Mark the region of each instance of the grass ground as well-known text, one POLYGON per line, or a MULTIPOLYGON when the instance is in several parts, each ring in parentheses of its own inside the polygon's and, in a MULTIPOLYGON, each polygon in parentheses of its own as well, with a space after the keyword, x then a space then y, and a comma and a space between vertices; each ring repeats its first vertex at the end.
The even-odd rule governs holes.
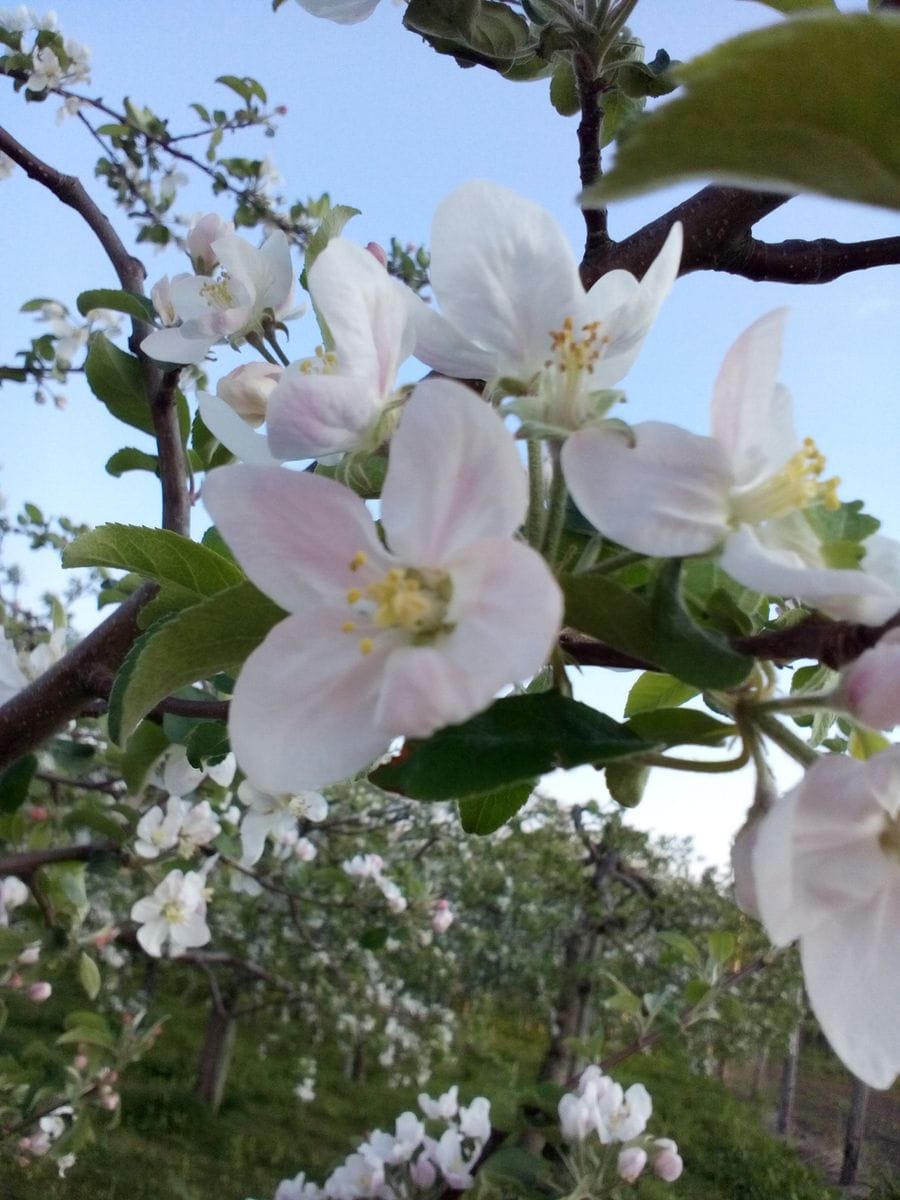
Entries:
MULTIPOLYGON (((304 1169, 320 1180, 369 1128, 390 1123, 398 1112, 415 1105, 415 1088, 395 1089, 383 1072, 373 1072, 365 1084, 350 1083, 342 1074, 339 1049, 315 1052, 319 1062, 319 1095, 312 1104, 301 1105, 291 1094, 297 1076, 290 1055, 259 1056, 262 1030, 248 1021, 239 1030, 232 1071, 221 1111, 215 1116, 191 1091, 203 1013, 169 1002, 174 1014, 153 1053, 129 1072, 124 1084, 122 1126, 84 1150, 65 1181, 59 1181, 51 1163, 37 1163, 26 1171, 10 1166, 0 1180, 0 1200, 242 1200, 250 1195, 269 1200, 279 1179, 304 1169)), ((646 1200, 825 1200, 834 1194, 789 1149, 764 1131, 761 1111, 735 1098, 714 1082, 692 1078, 684 1066, 668 1057, 654 1056, 634 1060, 616 1073, 623 1083, 645 1081, 655 1100, 654 1130, 677 1139, 687 1162, 685 1174, 674 1188, 648 1179, 633 1194, 646 1200)), ((513 1119, 513 1095, 531 1079, 544 1047, 542 1030, 517 1017, 493 1015, 464 1019, 463 1069, 447 1068, 431 1081, 431 1092, 458 1081, 466 1099, 480 1092, 495 1097, 495 1121, 501 1125, 513 1119)), ((31 1034, 31 1047, 52 1036, 49 1011, 31 1034)), ((296 1057, 309 1049, 298 1043, 296 1057)))

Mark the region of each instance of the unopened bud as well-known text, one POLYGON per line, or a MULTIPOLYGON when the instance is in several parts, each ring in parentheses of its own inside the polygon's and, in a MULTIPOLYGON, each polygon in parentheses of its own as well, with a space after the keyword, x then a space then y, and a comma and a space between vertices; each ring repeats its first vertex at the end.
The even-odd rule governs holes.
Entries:
POLYGON ((432 919, 432 927, 436 933, 443 934, 448 929, 455 919, 454 915, 446 899, 441 899, 436 902, 435 909, 432 919))
POLYGON ((50 983, 46 981, 37 981, 29 986, 27 990, 27 995, 30 1000, 35 1003, 42 1003, 49 999, 52 994, 52 987, 50 983))
POLYGON ((894 629, 889 632, 873 647, 866 651, 842 673, 836 689, 836 701, 853 717, 870 728, 888 730, 900 723, 900 630, 894 629))
POLYGON ((647 1162, 648 1157, 646 1151, 639 1147, 627 1147, 619 1152, 617 1163, 617 1171, 620 1178, 627 1183, 634 1183, 642 1173, 647 1162))
POLYGON ((657 1139, 654 1145, 660 1150, 653 1158, 653 1171, 658 1177, 666 1182, 673 1182, 679 1178, 683 1171, 683 1161, 677 1150, 677 1144, 670 1139, 657 1139))
POLYGON ((78 1053, 73 1060, 73 1065, 77 1071, 84 1071, 88 1066, 89 1061, 87 1056, 82 1053, 78 1053))
POLYGON ((213 247, 213 243, 223 236, 234 233, 233 222, 224 220, 216 214, 206 214, 195 221, 186 237, 186 247, 196 273, 207 275, 211 273, 218 264, 218 257, 213 247))
POLYGON ((368 243, 366 247, 367 251, 379 262, 382 267, 387 267, 387 254, 383 247, 379 244, 373 241, 368 243))
POLYGON ((255 428, 265 422, 268 398, 282 375, 283 367, 265 362, 253 362, 237 367, 220 380, 217 386, 217 395, 245 421, 255 428))

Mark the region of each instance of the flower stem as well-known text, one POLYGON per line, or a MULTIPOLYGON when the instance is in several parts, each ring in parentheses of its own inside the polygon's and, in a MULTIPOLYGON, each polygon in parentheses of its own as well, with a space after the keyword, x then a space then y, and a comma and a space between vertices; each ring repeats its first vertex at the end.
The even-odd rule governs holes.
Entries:
POLYGON ((544 532, 542 550, 547 561, 552 564, 556 562, 565 521, 568 494, 560 462, 559 446, 555 445, 551 448, 553 467, 549 498, 549 506, 546 525, 544 532))
POLYGON ((747 764, 750 758, 750 752, 748 747, 745 743, 740 753, 734 759, 705 761, 684 759, 663 754, 649 754, 640 756, 640 761, 647 766, 703 773, 725 773, 738 770, 747 764))
POLYGON ((798 762, 805 766, 809 766, 820 758, 819 754, 806 743, 792 733, 773 715, 763 712, 757 712, 754 717, 756 724, 767 737, 798 762))
POLYGON ((529 482, 529 504, 525 528, 526 539, 532 548, 539 551, 543 539, 544 521, 544 491, 542 445, 539 440, 529 439, 527 443, 527 455, 529 482))

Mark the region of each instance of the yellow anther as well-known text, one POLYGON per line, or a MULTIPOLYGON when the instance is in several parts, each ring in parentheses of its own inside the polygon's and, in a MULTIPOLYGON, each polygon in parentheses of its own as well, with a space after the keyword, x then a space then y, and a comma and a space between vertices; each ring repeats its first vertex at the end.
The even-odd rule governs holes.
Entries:
POLYGON ((225 310, 236 306, 236 299, 230 285, 228 274, 223 274, 219 280, 207 280, 201 287, 201 293, 207 301, 218 309, 225 310))
POLYGON ((346 593, 346 599, 349 604, 356 604, 362 599, 363 593, 359 588, 350 588, 346 593))
POLYGON ((356 629, 357 625, 355 621, 346 621, 340 626, 341 632, 347 633, 352 632, 356 629))
POLYGON ((373 640, 367 637, 360 639, 359 646, 361 652, 364 656, 369 655, 373 649, 373 640))
POLYGON ((353 571, 359 570, 367 561, 367 555, 362 551, 357 551, 354 555, 349 564, 350 569, 353 571))

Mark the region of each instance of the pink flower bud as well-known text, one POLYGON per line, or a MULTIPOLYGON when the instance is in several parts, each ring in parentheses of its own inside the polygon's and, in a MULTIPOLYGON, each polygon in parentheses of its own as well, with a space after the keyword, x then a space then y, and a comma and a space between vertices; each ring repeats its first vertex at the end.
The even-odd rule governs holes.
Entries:
POLYGON ((86 1055, 82 1053, 78 1053, 73 1060, 73 1065, 77 1071, 84 1071, 88 1066, 89 1061, 86 1055))
MULTIPOLYGON (((655 1156, 653 1163, 654 1174, 666 1182, 673 1182, 681 1176, 683 1169, 683 1160, 677 1152, 674 1141, 671 1148, 663 1148, 660 1153, 655 1156)), ((669 1141, 669 1139, 660 1139, 660 1141, 669 1141)))
POLYGON ((7 986, 14 990, 20 989, 23 985, 23 981, 22 976, 17 973, 13 973, 7 981, 7 986))
POLYGON ((120 1097, 118 1093, 113 1091, 109 1091, 101 1096, 99 1101, 100 1105, 104 1110, 112 1112, 116 1110, 120 1103, 120 1097))
POLYGON ((277 365, 264 362, 251 362, 235 368, 219 381, 216 391, 218 396, 244 420, 255 428, 262 424, 266 417, 268 399, 282 374, 283 368, 277 365))
POLYGON ((439 899, 435 905, 435 911, 432 917, 432 927, 436 933, 443 934, 450 926, 453 922, 455 918, 448 901, 444 899, 439 899))
POLYGON ((410 1178, 415 1186, 423 1191, 431 1188, 436 1179, 436 1168, 429 1158, 422 1153, 415 1163, 411 1163, 409 1169, 410 1178))
POLYGON ((379 244, 375 242, 369 242, 366 247, 369 252, 383 267, 387 267, 387 255, 383 247, 379 244))
POLYGON ((874 647, 866 651, 842 673, 837 689, 839 701, 850 715, 871 728, 888 730, 900 723, 900 630, 889 631, 874 647))
POLYGON ((26 809, 26 814, 29 819, 35 822, 41 822, 47 820, 49 816, 49 811, 45 806, 39 805, 31 805, 26 809))
POLYGON ((49 999, 52 994, 52 987, 50 983, 46 981, 37 981, 29 986, 27 990, 27 995, 30 1000, 35 1003, 42 1003, 49 999))
POLYGON ((186 238, 186 247, 195 271, 199 274, 210 274, 218 264, 218 258, 213 246, 214 241, 226 235, 234 233, 234 226, 232 222, 224 220, 215 214, 206 214, 198 219, 192 226, 186 238))
POLYGON ((627 1183, 634 1183, 638 1178, 646 1165, 648 1156, 645 1150, 639 1147, 626 1147, 619 1152, 617 1163, 617 1170, 619 1177, 627 1183))

